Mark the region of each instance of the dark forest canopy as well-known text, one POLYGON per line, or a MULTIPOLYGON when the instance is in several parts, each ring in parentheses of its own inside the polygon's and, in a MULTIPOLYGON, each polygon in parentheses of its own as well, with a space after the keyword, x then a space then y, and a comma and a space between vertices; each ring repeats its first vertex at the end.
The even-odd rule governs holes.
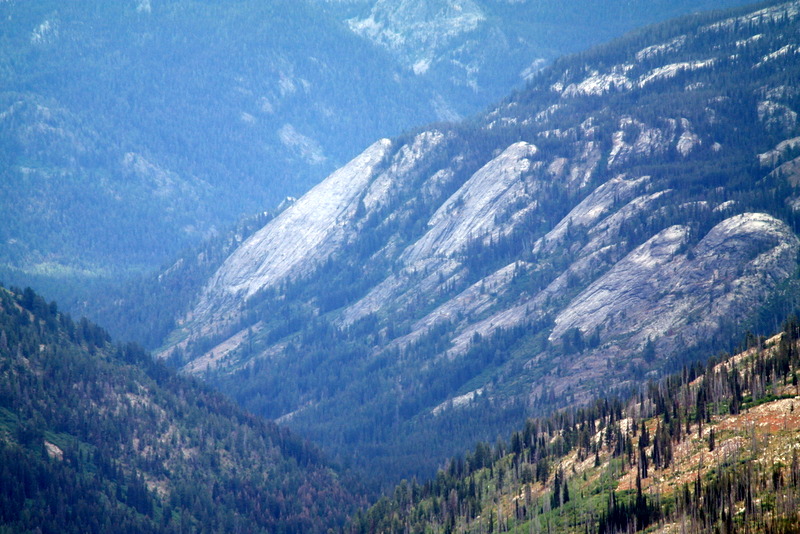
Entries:
POLYGON ((74 321, 32 291, 0 288, 0 532, 284 532, 324 532, 327 528, 341 526, 350 513, 361 503, 313 447, 287 430, 242 411, 225 398, 193 380, 175 374, 135 345, 114 345, 102 328, 84 319, 74 321))

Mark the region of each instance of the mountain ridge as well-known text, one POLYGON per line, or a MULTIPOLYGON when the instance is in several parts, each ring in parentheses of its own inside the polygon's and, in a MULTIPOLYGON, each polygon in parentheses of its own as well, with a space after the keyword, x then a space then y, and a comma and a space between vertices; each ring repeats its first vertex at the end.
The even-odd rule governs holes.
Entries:
POLYGON ((201 307, 186 316, 161 355, 191 373, 199 373, 254 411, 282 420, 352 459, 355 444, 370 451, 366 464, 387 471, 398 467, 388 450, 421 450, 420 437, 473 416, 482 421, 494 410, 498 419, 484 428, 461 428, 439 446, 490 435, 521 411, 535 414, 556 403, 582 402, 609 388, 627 389, 718 343, 724 347, 762 313, 779 316, 792 306, 799 246, 792 177, 774 169, 793 169, 797 98, 788 81, 798 64, 788 52, 798 38, 791 23, 799 16, 797 2, 777 2, 755 9, 685 18, 561 61, 541 71, 528 87, 472 121, 423 129, 382 144, 379 158, 371 147, 361 158, 376 165, 344 167, 334 181, 348 183, 346 198, 326 219, 300 216, 313 207, 315 195, 297 201, 255 235, 285 236, 262 249, 254 235, 226 260, 201 293, 201 307), (250 279, 240 294, 223 273, 278 273, 250 279), (328 236, 306 250, 291 235, 328 236), (294 272, 275 259, 291 256, 294 272), (297 220, 300 226, 283 228, 280 221, 297 220))
POLYGON ((672 2, 649 2, 645 5, 634 1, 622 5, 612 2, 583 3, 467 0, 452 2, 425 0, 338 2, 334 0, 317 0, 316 4, 322 6, 349 27, 352 32, 388 51, 402 65, 417 76, 436 86, 442 95, 455 95, 449 99, 449 108, 463 117, 471 114, 464 104, 478 101, 489 102, 505 97, 505 87, 515 87, 533 77, 537 71, 558 57, 588 48, 641 26, 690 12, 733 7, 737 2, 702 2, 686 6, 672 2), (505 58, 501 63, 494 60, 499 57, 505 58))
MULTIPOLYGON (((548 3, 480 4, 482 26, 444 41, 436 35, 453 17, 441 21, 439 0, 393 3, 331 3, 317 1, 225 4, 185 0, 133 1, 112 4, 82 0, 65 5, 51 0, 34 4, 12 0, 0 3, 0 15, 7 29, 0 38, 0 74, 5 84, 0 96, 0 201, 7 216, 0 230, 0 275, 7 283, 36 286, 76 313, 101 313, 103 294, 140 281, 186 249, 230 231, 242 217, 273 210, 286 196, 299 196, 379 137, 396 135, 423 122, 470 116, 523 82, 519 70, 537 71, 547 60, 598 41, 600 30, 609 37, 637 25, 696 8, 697 2, 629 5, 624 17, 610 16, 602 9, 582 18, 605 21, 590 32, 570 31, 572 20, 548 3), (398 39, 434 48, 410 64, 372 38, 354 33, 345 21, 371 18, 381 25, 385 19, 398 39), (430 73, 421 74, 428 59, 433 66, 430 73)), ((742 0, 701 0, 711 7, 735 4, 742 0)), ((111 329, 118 326, 95 315, 111 329)), ((588 9, 574 10, 579 19, 588 9)))

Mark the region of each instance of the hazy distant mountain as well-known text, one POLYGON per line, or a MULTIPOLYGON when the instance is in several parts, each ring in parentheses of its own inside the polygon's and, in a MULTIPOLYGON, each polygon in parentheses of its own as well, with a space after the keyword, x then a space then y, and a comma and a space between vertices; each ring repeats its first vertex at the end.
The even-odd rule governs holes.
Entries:
MULTIPOLYGON (((163 355, 188 372, 204 376, 253 411, 288 422, 342 456, 390 477, 429 472, 446 456, 478 439, 494 439, 522 416, 651 378, 708 350, 724 349, 748 328, 779 323, 796 303, 798 172, 799 2, 788 2, 763 8, 692 17, 661 25, 552 65, 539 73, 526 88, 480 117, 454 126, 434 126, 393 140, 381 139, 252 234, 218 268, 182 320, 163 355)), ((164 285, 183 268, 178 264, 158 282, 164 285)))
POLYGON ((377 138, 436 118, 432 92, 394 62, 392 57, 303 2, 198 2, 190 0, 110 2, 82 0, 74 2, 1 2, 0 15, 4 28, 0 41, 0 185, 0 265, 8 282, 107 278, 156 267, 185 247, 232 225, 240 217, 273 208, 286 196, 300 194, 377 138))
POLYGON ((467 115, 491 102, 506 96, 509 90, 534 76, 539 69, 558 57, 583 50, 606 41, 632 29, 690 12, 741 5, 745 2, 732 0, 676 1, 620 1, 486 0, 312 0, 345 23, 356 34, 387 50, 399 63, 436 88, 452 111, 467 115))

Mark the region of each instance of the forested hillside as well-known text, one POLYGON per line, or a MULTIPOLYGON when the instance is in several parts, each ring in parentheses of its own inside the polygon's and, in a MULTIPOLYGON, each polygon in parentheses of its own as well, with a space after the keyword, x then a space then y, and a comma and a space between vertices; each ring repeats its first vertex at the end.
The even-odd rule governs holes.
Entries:
POLYGON ((511 532, 594 533, 631 532, 715 532, 794 533, 800 524, 800 391, 798 387, 800 322, 793 318, 782 333, 769 340, 751 338, 752 347, 735 356, 712 357, 705 366, 697 363, 659 382, 652 382, 628 399, 604 398, 584 408, 559 411, 548 417, 530 420, 508 440, 478 444, 473 452, 454 458, 429 481, 403 481, 390 497, 383 499, 354 521, 349 532, 456 532, 473 533, 511 532))
POLYGON ((0 289, 0 532, 87 533, 142 532, 321 532, 340 525, 361 503, 324 461, 317 450, 287 430, 247 414, 219 394, 154 362, 149 355, 134 345, 113 345, 103 329, 83 319, 76 322, 29 289, 23 291, 0 289))
POLYGON ((391 140, 382 138, 249 236, 223 261, 188 308, 160 355, 172 364, 205 379, 254 412, 285 422, 345 460, 378 475, 382 482, 429 474, 446 458, 473 443, 508 433, 522 417, 590 399, 609 390, 625 391, 730 345, 747 331, 772 332, 798 306, 798 126, 800 64, 799 3, 794 1, 684 18, 647 29, 579 55, 559 60, 490 112, 459 124, 431 126, 391 140))

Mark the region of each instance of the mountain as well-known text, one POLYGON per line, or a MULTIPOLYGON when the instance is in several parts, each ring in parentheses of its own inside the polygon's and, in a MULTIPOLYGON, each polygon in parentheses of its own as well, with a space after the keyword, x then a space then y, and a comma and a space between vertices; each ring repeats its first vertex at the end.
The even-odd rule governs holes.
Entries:
POLYGON ((483 442, 467 455, 454 458, 431 479, 423 483, 405 482, 353 522, 349 532, 592 532, 796 532, 800 521, 797 503, 800 496, 800 414, 794 409, 798 400, 798 322, 787 323, 786 331, 764 343, 760 341, 743 353, 689 368, 651 385, 629 399, 605 398, 579 410, 560 411, 546 418, 531 419, 509 439, 493 446, 483 442))
POLYGON ((194 380, 177 376, 134 345, 111 345, 104 330, 84 319, 76 322, 30 290, 0 290, 0 528, 3 532, 323 532, 340 525, 362 502, 313 447, 285 429, 249 414, 194 380))
POLYGON ((185 248, 228 228, 242 217, 271 209, 287 196, 302 193, 379 136, 398 133, 421 120, 437 120, 430 89, 399 67, 387 53, 371 45, 305 2, 202 2, 191 0, 104 2, 85 0, 66 3, 49 1, 0 3, 4 31, 0 39, 0 197, 4 224, 0 225, 0 273, 7 282, 31 281, 61 295, 73 279, 80 289, 69 294, 85 297, 87 284, 128 277, 136 273, 153 270, 185 248))
POLYGON ((534 77, 529 85, 485 114, 457 124, 432 126, 394 139, 379 140, 244 240, 208 280, 160 354, 175 366, 202 377, 256 413, 282 420, 344 459, 390 480, 431 473, 443 460, 472 443, 507 433, 521 417, 630 387, 730 344, 748 329, 772 331, 797 303, 798 123, 798 1, 694 16, 656 26, 584 53, 557 61, 534 77))
POLYGON ((596 2, 508 0, 359 0, 343 2, 339 0, 314 0, 315 4, 322 6, 334 17, 343 21, 352 32, 388 51, 401 65, 437 89, 444 103, 460 115, 469 115, 508 94, 509 89, 534 76, 539 69, 562 55, 578 52, 607 41, 628 31, 690 12, 731 7, 743 4, 736 1, 671 2, 661 1, 596 2))
MULTIPOLYGON (((580 9, 601 31, 584 32, 551 6, 540 12, 528 4, 481 6, 478 14, 467 1, 453 6, 465 12, 456 16, 436 2, 379 3, 370 14, 330 12, 331 5, 301 1, 210 2, 194 0, 129 0, 111 3, 96 0, 27 2, 12 0, 0 2, 4 31, 0 39, 0 204, 0 278, 10 284, 35 286, 74 311, 88 298, 140 273, 151 273, 186 249, 226 231, 242 217, 274 209, 286 196, 298 196, 380 137, 394 135, 420 124, 474 114, 524 81, 519 73, 561 53, 589 46, 585 35, 615 35, 635 24, 656 20, 670 13, 697 8, 685 1, 669 8, 642 3, 628 6, 635 15, 620 25, 616 9, 580 9), (356 29, 370 26, 358 17, 391 22, 379 35, 395 32, 411 48, 406 52, 384 47, 385 40, 356 29), (417 55, 431 49, 431 76, 422 75, 417 55), (519 20, 548 20, 546 32, 519 20), (597 26, 597 13, 606 13, 607 22, 597 26)), ((728 6, 733 0, 708 0, 701 5, 728 6)))

